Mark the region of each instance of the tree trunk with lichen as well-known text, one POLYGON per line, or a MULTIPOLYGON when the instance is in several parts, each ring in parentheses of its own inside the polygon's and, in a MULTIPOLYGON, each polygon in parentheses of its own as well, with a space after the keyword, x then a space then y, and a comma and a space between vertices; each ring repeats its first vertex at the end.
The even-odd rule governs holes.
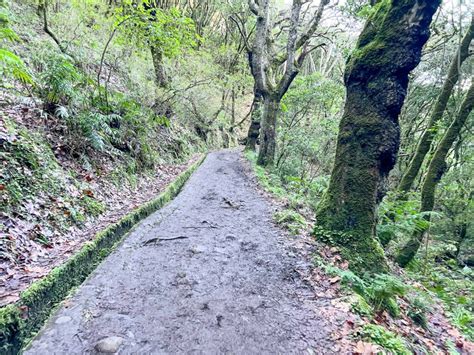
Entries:
MULTIPOLYGON (((173 111, 169 102, 163 101, 161 90, 169 87, 170 81, 166 73, 164 62, 165 57, 162 48, 158 44, 151 42, 149 46, 154 70, 155 77, 154 79, 156 88, 155 93, 155 101, 153 108, 156 114, 160 116, 164 116, 168 118, 172 118, 173 111)), ((142 3, 145 10, 150 11, 151 16, 150 21, 156 21, 156 10, 160 8, 164 9, 168 8, 168 5, 157 1, 143 1, 142 3)))
POLYGON ((375 237, 376 209, 380 186, 395 164, 399 145, 400 133, 398 117, 406 95, 409 74, 419 63, 423 46, 429 38, 429 28, 433 15, 439 6, 440 0, 433 1, 425 0, 378 1, 373 14, 369 19, 360 36, 355 50, 348 61, 345 72, 346 102, 339 130, 335 160, 328 190, 318 208, 316 235, 329 237, 327 241, 341 247, 343 255, 351 261, 351 269, 357 272, 383 272, 389 269, 382 249, 375 237))
MULTIPOLYGON (((474 81, 466 94, 459 111, 456 117, 447 130, 439 144, 429 164, 426 176, 423 182, 421 194, 421 212, 430 212, 434 209, 436 187, 447 169, 446 159, 454 143, 461 133, 462 129, 474 107, 474 81)), ((416 231, 408 242, 401 250, 396 260, 400 266, 405 267, 414 257, 418 251, 423 239, 424 231, 416 231)), ((426 214, 425 218, 429 221, 430 217, 426 214)))
POLYGON ((279 111, 281 99, 279 95, 270 95, 264 98, 264 102, 263 113, 261 125, 261 142, 257 162, 260 166, 272 166, 275 155, 276 147, 276 132, 277 116, 279 111))
POLYGON ((254 97, 254 101, 251 114, 251 121, 247 135, 246 144, 245 150, 256 151, 256 147, 258 138, 260 133, 261 121, 263 105, 263 96, 255 92, 254 97))
POLYGON ((453 89, 459 78, 460 68, 469 55, 469 47, 474 37, 474 14, 471 22, 464 36, 456 53, 452 59, 447 76, 430 117, 425 131, 421 137, 414 155, 406 171, 403 175, 399 185, 399 190, 403 192, 408 192, 411 188, 417 176, 425 158, 431 147, 434 138, 437 132, 437 124, 442 118, 453 89))
POLYGON ((156 88, 155 95, 155 102, 153 108, 156 114, 160 116, 164 116, 168 118, 171 118, 173 114, 173 110, 169 102, 164 101, 160 90, 168 88, 170 83, 164 65, 164 59, 163 54, 161 49, 157 46, 152 45, 150 48, 154 70, 155 76, 155 84, 156 88))
POLYGON ((330 0, 321 0, 306 30, 298 33, 301 24, 300 17, 304 2, 300 0, 293 0, 291 8, 285 49, 282 51, 275 47, 276 40, 274 36, 274 25, 271 0, 248 0, 249 8, 256 18, 254 41, 252 47, 247 48, 250 68, 255 82, 255 100, 254 111, 256 111, 251 123, 247 138, 247 149, 254 149, 256 140, 258 136, 258 131, 260 127, 260 144, 257 164, 264 166, 272 165, 275 157, 276 145, 276 134, 277 118, 280 102, 300 70, 306 56, 317 47, 311 46, 309 42, 317 29, 323 13, 324 8, 330 0), (283 75, 276 75, 281 71, 283 75), (260 104, 263 97, 263 105, 260 104))

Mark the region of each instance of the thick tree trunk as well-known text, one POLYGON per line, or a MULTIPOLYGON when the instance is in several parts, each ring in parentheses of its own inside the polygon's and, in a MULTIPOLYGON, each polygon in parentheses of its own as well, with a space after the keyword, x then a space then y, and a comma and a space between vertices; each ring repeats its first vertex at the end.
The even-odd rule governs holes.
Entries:
POLYGON ((433 14, 438 8, 440 0, 406 0, 400 1, 381 2, 377 11, 368 21, 360 37, 356 48, 347 64, 345 74, 345 83, 347 91, 345 109, 340 125, 334 166, 328 190, 318 209, 316 234, 333 244, 340 245, 343 255, 351 261, 351 268, 357 272, 383 272, 389 269, 382 249, 375 237, 377 195, 380 185, 394 166, 399 146, 399 128, 398 117, 406 95, 409 74, 419 63, 423 46, 429 37, 429 28, 433 14))
POLYGON ((462 64, 469 55, 469 47, 474 35, 474 14, 470 25, 463 38, 459 47, 451 61, 447 76, 441 91, 434 106, 425 131, 421 137, 414 155, 410 163, 399 184, 399 190, 403 192, 408 192, 411 188, 417 176, 425 158, 431 147, 434 138, 437 132, 437 124, 442 118, 453 89, 459 78, 460 68, 462 64))
MULTIPOLYGON (((436 187, 446 170, 446 158, 455 141, 459 136, 464 125, 474 106, 474 82, 473 82, 466 95, 459 111, 456 117, 449 127, 438 146, 429 164, 426 176, 422 186, 421 197, 421 212, 430 212, 434 209, 436 187)), ((417 231, 412 236, 408 243, 402 249, 396 259, 399 265, 403 267, 407 265, 414 257, 418 251, 423 239, 424 231, 417 231)), ((425 218, 429 221, 429 214, 425 218)))
POLYGON ((253 106, 251 114, 251 123, 248 132, 246 142, 246 150, 255 151, 257 142, 260 132, 261 120, 263 108, 263 98, 260 94, 255 94, 253 106))
POLYGON ((388 119, 384 110, 379 112, 375 109, 369 111, 367 108, 376 108, 379 104, 366 94, 364 89, 356 86, 348 88, 347 98, 344 115, 341 121, 334 166, 328 191, 319 207, 317 216, 318 224, 326 230, 345 232, 351 235, 336 234, 340 237, 335 242, 351 249, 355 256, 362 258, 364 265, 356 265, 362 269, 388 270, 381 246, 374 238, 376 221, 376 214, 375 207, 378 199, 379 185, 393 167, 399 143, 399 130, 398 123, 388 119))
POLYGON ((270 95, 264 98, 264 106, 261 127, 261 134, 258 158, 256 163, 262 166, 269 166, 273 164, 276 148, 276 131, 277 117, 280 106, 280 97, 270 95))

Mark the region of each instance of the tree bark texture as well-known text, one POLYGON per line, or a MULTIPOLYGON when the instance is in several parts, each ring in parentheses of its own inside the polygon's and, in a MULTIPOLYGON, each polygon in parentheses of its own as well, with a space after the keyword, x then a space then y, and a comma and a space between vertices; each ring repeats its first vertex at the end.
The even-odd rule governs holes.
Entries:
POLYGON ((263 108, 263 96, 254 93, 254 101, 252 110, 251 115, 251 123, 248 131, 246 143, 246 150, 256 151, 256 147, 258 138, 260 133, 261 120, 263 108))
POLYGON ((155 83, 157 87, 161 88, 165 88, 169 85, 169 81, 164 67, 163 58, 163 54, 160 48, 157 47, 152 45, 150 48, 151 52, 152 58, 155 74, 155 83))
POLYGON ((393 0, 378 2, 376 11, 367 22, 359 38, 356 49, 348 61, 345 72, 346 100, 343 116, 340 124, 334 165, 328 190, 318 208, 316 234, 331 233, 331 243, 341 246, 343 253, 351 262, 351 268, 357 272, 383 272, 389 269, 382 249, 375 237, 377 195, 380 185, 394 166, 399 146, 400 133, 398 117, 406 95, 409 74, 419 63, 423 46, 429 38, 429 28, 433 15, 440 4, 440 0, 393 0))
POLYGON ((277 117, 280 106, 280 96, 266 96, 264 102, 264 106, 261 129, 261 142, 257 162, 259 165, 266 166, 273 165, 273 161, 275 156, 276 146, 276 129, 277 117))

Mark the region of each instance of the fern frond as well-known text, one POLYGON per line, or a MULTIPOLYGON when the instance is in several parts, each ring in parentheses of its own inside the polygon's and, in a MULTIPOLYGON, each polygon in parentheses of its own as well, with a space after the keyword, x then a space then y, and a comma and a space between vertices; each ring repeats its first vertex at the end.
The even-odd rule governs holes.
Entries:
POLYGON ((32 84, 33 80, 31 76, 28 72, 26 67, 23 61, 16 55, 10 51, 2 48, 0 48, 0 72, 1 76, 11 76, 15 79, 23 83, 28 84, 32 84))

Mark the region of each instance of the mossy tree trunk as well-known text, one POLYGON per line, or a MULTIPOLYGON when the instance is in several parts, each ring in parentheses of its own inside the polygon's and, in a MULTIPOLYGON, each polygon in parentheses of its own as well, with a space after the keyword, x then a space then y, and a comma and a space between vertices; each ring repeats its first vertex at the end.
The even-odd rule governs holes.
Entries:
POLYGON ((280 107, 281 96, 277 95, 265 97, 261 129, 261 142, 257 162, 260 165, 266 166, 273 165, 273 161, 275 156, 276 146, 276 131, 277 117, 280 107))
POLYGON ((389 269, 382 249, 375 237, 377 196, 381 184, 394 166, 399 146, 399 128, 398 117, 406 95, 409 74, 419 63, 423 46, 429 38, 429 28, 433 15, 440 4, 440 0, 409 0, 397 1, 379 1, 374 13, 369 19, 360 36, 355 50, 348 61, 345 72, 346 100, 344 111, 339 130, 335 160, 328 190, 318 208, 317 218, 318 224, 316 232, 320 234, 329 233, 331 243, 341 246, 344 255, 351 260, 351 268, 357 272, 383 272, 389 269))
POLYGON ((426 156, 430 149, 434 138, 437 132, 437 124, 442 118, 446 108, 453 89, 459 78, 460 68, 463 63, 469 55, 469 47, 474 37, 474 14, 471 22, 456 52, 451 61, 447 75, 440 93, 437 99, 425 130, 420 139, 414 155, 410 162, 406 171, 403 175, 399 185, 399 190, 403 192, 408 192, 411 188, 417 176, 426 156))
POLYGON ((247 134, 246 145, 247 150, 255 151, 256 149, 257 142, 260 132, 262 112, 263 110, 263 95, 256 93, 254 95, 254 101, 252 110, 251 115, 251 123, 247 134))
POLYGON ((159 88, 168 88, 169 82, 164 65, 164 60, 162 50, 158 46, 152 45, 150 48, 155 75, 155 85, 159 88))
MULTIPOLYGON (((461 222, 461 223, 458 227, 458 238, 456 244, 456 248, 455 257, 457 261, 461 264, 465 264, 463 260, 461 260, 461 254, 463 245, 469 238, 468 230, 469 226, 472 222, 472 220, 465 220, 461 222)), ((468 206, 473 203, 474 199, 474 190, 471 190, 468 195, 467 197, 467 201, 466 206, 468 206)))
MULTIPOLYGON (((435 200, 435 193, 437 185, 447 169, 446 159, 455 141, 459 137, 463 127, 474 107, 474 80, 468 91, 454 120, 449 127, 444 135, 435 151, 431 160, 430 160, 426 176, 423 182, 421 193, 421 212, 429 212, 433 211, 435 200)), ((423 239, 424 231, 416 231, 400 252, 396 260, 400 266, 405 267, 414 257, 418 251, 423 239)), ((425 217, 428 221, 430 217, 428 213, 425 217)))
MULTIPOLYGON (((155 85, 159 88, 164 88, 168 86, 168 79, 165 71, 164 64, 164 58, 162 50, 159 45, 151 41, 150 45, 150 49, 155 75, 155 85)), ((160 1, 147 1, 143 0, 142 4, 145 10, 149 10, 151 14, 150 21, 156 21, 156 13, 157 9, 167 9, 166 5, 160 1)))
POLYGON ((169 102, 166 102, 163 98, 163 89, 167 89, 170 85, 170 81, 166 73, 164 62, 164 56, 162 50, 158 46, 152 45, 150 47, 155 76, 155 101, 153 107, 156 114, 160 116, 164 116, 170 119, 173 115, 173 110, 169 102))
MULTIPOLYGON (((158 43, 151 41, 149 45, 154 70, 155 94, 155 101, 153 107, 154 110, 157 115, 164 116, 171 118, 173 114, 172 108, 169 103, 163 101, 161 90, 169 87, 170 81, 166 73, 164 62, 165 57, 162 49, 158 43)), ((171 3, 159 1, 142 1, 143 7, 151 13, 150 21, 156 21, 156 9, 170 9, 171 3)))

